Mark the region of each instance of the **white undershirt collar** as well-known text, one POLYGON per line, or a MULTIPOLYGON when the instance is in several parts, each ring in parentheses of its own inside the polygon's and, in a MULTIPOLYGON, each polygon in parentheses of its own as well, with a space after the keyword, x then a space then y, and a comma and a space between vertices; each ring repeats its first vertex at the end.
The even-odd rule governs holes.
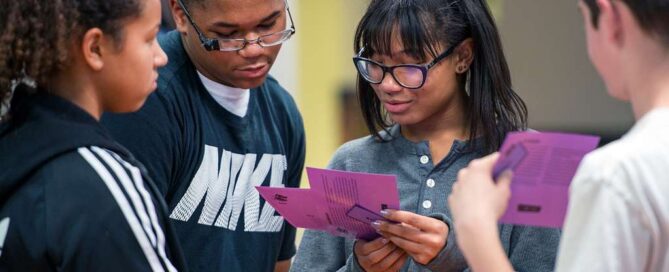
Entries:
POLYGON ((240 117, 244 117, 246 115, 248 108, 250 96, 250 89, 243 89, 227 86, 209 79, 198 71, 197 73, 205 88, 215 101, 228 111, 240 117))

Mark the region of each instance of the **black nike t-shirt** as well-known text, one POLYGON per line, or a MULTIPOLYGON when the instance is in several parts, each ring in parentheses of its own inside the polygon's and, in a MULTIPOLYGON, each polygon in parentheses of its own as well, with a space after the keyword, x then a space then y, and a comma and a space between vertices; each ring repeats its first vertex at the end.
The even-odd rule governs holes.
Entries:
POLYGON ((305 143, 302 119, 292 98, 271 76, 258 88, 251 89, 247 114, 242 118, 221 107, 205 89, 184 49, 179 32, 171 32, 161 38, 160 43, 170 60, 167 66, 161 67, 157 91, 152 94, 139 112, 131 114, 105 115, 102 121, 116 139, 124 145, 146 165, 166 199, 171 219, 176 228, 190 271, 273 271, 277 261, 290 259, 295 253, 295 230, 259 196, 255 186, 298 187, 305 159, 305 143))

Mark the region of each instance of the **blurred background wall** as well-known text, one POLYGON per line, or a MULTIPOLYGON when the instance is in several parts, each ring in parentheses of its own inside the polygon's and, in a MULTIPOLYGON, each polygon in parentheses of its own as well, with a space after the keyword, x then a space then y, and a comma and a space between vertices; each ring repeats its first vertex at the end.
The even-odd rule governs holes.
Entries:
POLYGON ((501 11, 497 19, 514 83, 515 89, 528 105, 530 122, 531 127, 541 130, 552 130, 569 131, 599 134, 605 142, 617 138, 632 125, 633 117, 630 106, 625 103, 617 101, 607 95, 605 87, 588 59, 583 26, 583 20, 577 6, 577 0, 558 1, 542 0, 507 0, 500 3, 501 11))

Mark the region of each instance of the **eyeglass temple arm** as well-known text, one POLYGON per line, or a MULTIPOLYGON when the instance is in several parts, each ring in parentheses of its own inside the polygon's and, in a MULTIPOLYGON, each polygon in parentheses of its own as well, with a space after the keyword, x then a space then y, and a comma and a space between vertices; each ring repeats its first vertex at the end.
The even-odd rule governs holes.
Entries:
POLYGON ((291 28, 294 35, 296 33, 296 29, 295 26, 290 9, 288 4, 288 0, 283 1, 285 2, 286 8, 289 18, 291 24, 291 28))
POLYGON ((178 3, 191 24, 194 28, 197 33, 200 40, 205 49, 209 51, 218 50, 219 48, 218 42, 215 40, 207 38, 195 23, 193 19, 188 10, 183 2, 183 0, 177 0, 178 3))
POLYGON ((431 62, 427 65, 428 70, 430 68, 445 58, 452 54, 455 49, 463 42, 461 41, 457 43, 456 43, 450 47, 447 51, 443 52, 442 54, 438 56, 431 62))
POLYGON ((445 58, 452 54, 452 53, 455 49, 457 46, 458 45, 450 47, 447 51, 446 51, 440 55, 427 65, 428 70, 430 68, 445 58))
POLYGON ((362 57, 362 53, 363 53, 365 49, 364 45, 363 47, 361 47, 359 51, 354 57, 362 57))

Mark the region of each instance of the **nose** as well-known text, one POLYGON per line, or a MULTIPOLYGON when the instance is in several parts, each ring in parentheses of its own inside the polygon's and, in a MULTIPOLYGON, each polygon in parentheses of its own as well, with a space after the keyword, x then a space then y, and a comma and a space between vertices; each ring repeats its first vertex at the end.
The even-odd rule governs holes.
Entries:
POLYGON ((401 91, 403 87, 397 83, 393 76, 388 72, 386 72, 383 79, 378 85, 379 90, 380 90, 387 93, 393 93, 401 91))
POLYGON ((154 44, 154 45, 156 48, 156 53, 154 59, 154 65, 157 67, 161 67, 166 65, 168 61, 168 58, 166 54, 161 47, 156 41, 154 44))
POLYGON ((254 58, 258 57, 262 55, 264 51, 264 49, 259 43, 258 36, 259 35, 250 33, 246 38, 245 36, 246 42, 247 40, 245 47, 240 50, 239 49, 239 53, 242 57, 247 58, 254 58))

